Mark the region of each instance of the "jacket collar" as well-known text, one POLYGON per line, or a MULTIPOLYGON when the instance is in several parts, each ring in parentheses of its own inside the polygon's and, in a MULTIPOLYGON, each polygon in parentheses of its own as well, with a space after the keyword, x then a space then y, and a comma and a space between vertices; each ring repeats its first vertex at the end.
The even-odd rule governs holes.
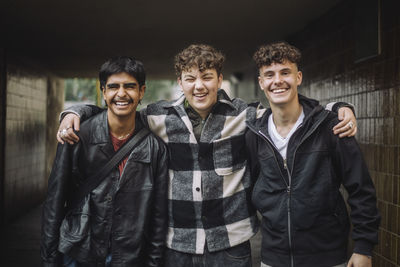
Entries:
MULTIPOLYGON (((305 116, 303 123, 304 124, 310 121, 320 120, 325 118, 323 112, 320 112, 325 109, 320 105, 318 101, 314 99, 308 98, 300 94, 298 94, 299 101, 303 108, 303 109, 305 116)), ((270 108, 268 108, 266 112, 260 117, 255 120, 251 121, 247 121, 247 124, 251 130, 262 130, 263 132, 267 132, 267 126, 268 118, 269 116, 272 112, 270 108)))
POLYGON ((109 132, 108 121, 107 110, 105 110, 99 114, 94 120, 92 124, 91 134, 90 143, 93 144, 98 144, 110 142, 110 137, 109 132))
MULTIPOLYGON (((115 151, 111 141, 109 130, 108 122, 107 109, 95 117, 92 124, 91 134, 90 141, 91 144, 95 144, 100 146, 100 148, 109 159, 115 154, 115 151)), ((141 123, 140 116, 138 112, 136 112, 135 123, 135 133, 143 127, 143 124, 141 123)))

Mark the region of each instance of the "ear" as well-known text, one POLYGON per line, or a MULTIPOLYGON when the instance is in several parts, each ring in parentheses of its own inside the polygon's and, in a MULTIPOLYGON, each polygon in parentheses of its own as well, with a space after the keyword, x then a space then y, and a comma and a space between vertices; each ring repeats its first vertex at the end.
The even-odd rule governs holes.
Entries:
POLYGON ((223 77, 222 73, 221 73, 218 78, 218 88, 221 88, 223 79, 223 77))
POLYGON ((103 99, 106 100, 105 94, 106 90, 104 86, 102 89, 103 97, 103 99))
POLYGON ((300 86, 302 82, 302 72, 300 71, 298 71, 297 76, 297 86, 300 86))
POLYGON ((141 101, 144 96, 146 88, 146 85, 142 85, 139 90, 139 98, 141 101))
POLYGON ((182 83, 181 77, 178 77, 177 80, 177 82, 181 89, 183 88, 182 83))
POLYGON ((264 91, 264 89, 262 85, 262 79, 259 75, 258 77, 258 81, 260 88, 260 90, 264 91))

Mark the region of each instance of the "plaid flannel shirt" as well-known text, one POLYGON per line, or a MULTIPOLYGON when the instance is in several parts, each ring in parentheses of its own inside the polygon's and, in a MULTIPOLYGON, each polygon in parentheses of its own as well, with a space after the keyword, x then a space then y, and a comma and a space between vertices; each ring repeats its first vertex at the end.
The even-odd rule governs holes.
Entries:
POLYGON ((169 151, 169 226, 166 243, 167 247, 178 251, 195 254, 203 254, 206 243, 209 251, 219 251, 242 243, 250 239, 258 231, 258 221, 255 210, 250 203, 252 184, 246 156, 244 135, 246 128, 245 120, 255 118, 256 108, 248 105, 243 100, 237 99, 231 100, 223 90, 219 90, 217 102, 206 120, 199 142, 195 138, 192 125, 184 108, 184 96, 175 101, 170 102, 164 101, 149 105, 142 113, 150 129, 168 145, 169 151))

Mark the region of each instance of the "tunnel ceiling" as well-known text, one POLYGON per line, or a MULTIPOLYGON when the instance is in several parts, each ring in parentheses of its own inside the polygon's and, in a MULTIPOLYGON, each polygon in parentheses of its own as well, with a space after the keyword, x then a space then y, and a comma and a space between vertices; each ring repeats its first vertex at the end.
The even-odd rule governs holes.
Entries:
POLYGON ((310 22, 321 16, 341 0, 304 0, 300 1, 290 0, 232 0, 228 1, 214 0, 171 0, 167 1, 155 0, 96 0, 67 1, 41 0, 32 1, 20 0, 1 0, 0 5, 1 35, 3 40, 0 45, 5 48, 7 54, 38 62, 45 68, 62 77, 81 77, 96 76, 99 67, 104 60, 115 55, 130 55, 140 59, 144 62, 150 77, 174 77, 173 66, 173 56, 190 43, 209 43, 222 50, 227 56, 225 74, 244 69, 243 64, 250 68, 251 56, 258 45, 269 41, 282 39, 301 29, 310 22))

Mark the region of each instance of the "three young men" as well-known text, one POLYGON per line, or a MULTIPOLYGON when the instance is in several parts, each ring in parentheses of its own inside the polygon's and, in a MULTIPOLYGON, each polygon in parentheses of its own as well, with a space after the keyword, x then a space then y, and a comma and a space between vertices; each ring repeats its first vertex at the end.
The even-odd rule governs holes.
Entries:
MULTIPOLYGON (((224 56, 209 45, 191 45, 179 53, 175 59, 175 68, 179 84, 183 92, 182 97, 172 102, 162 101, 150 105, 140 113, 150 129, 168 145, 169 154, 168 232, 166 238, 167 249, 165 259, 165 266, 251 266, 251 253, 249 240, 258 230, 258 222, 254 209, 250 202, 252 184, 244 140, 246 129, 245 121, 255 119, 257 111, 255 106, 249 106, 241 99, 230 99, 224 91, 219 89, 223 80, 222 71, 224 56)), ((78 116, 69 113, 60 125, 60 130, 78 126, 78 116)), ((99 111, 96 107, 80 106, 72 109, 84 119, 99 111)), ((349 129, 346 125, 350 119, 348 118, 339 125, 338 131, 347 134, 354 134, 355 129, 349 129)), ((69 142, 78 141, 77 136, 69 129, 67 134, 58 138, 62 137, 69 142)))
POLYGON ((167 159, 167 151, 164 143, 151 134, 147 135, 110 173, 80 201, 76 199, 85 181, 97 173, 125 143, 136 136, 145 126, 136 112, 137 105, 145 94, 145 71, 142 62, 126 57, 118 57, 105 62, 101 67, 99 76, 104 99, 108 108, 84 122, 79 133, 80 142, 73 145, 59 145, 49 181, 48 194, 43 208, 42 227, 41 254, 44 266, 162 266, 167 220, 167 186, 168 182, 167 159))
POLYGON ((348 235, 350 228, 346 206, 339 189, 343 184, 348 193, 348 202, 351 208, 352 237, 354 241, 354 251, 347 266, 362 267, 371 266, 371 254, 378 237, 379 216, 376 205, 375 190, 356 140, 352 138, 341 139, 334 135, 330 129, 337 123, 337 116, 325 110, 316 101, 298 94, 297 87, 302 83, 302 72, 297 69, 301 56, 299 49, 283 42, 263 46, 253 55, 259 70, 259 84, 270 104, 270 108, 263 116, 247 124, 250 130, 246 135, 246 141, 253 177, 257 179, 252 196, 252 202, 262 215, 262 266, 305 266, 346 266, 348 235))

